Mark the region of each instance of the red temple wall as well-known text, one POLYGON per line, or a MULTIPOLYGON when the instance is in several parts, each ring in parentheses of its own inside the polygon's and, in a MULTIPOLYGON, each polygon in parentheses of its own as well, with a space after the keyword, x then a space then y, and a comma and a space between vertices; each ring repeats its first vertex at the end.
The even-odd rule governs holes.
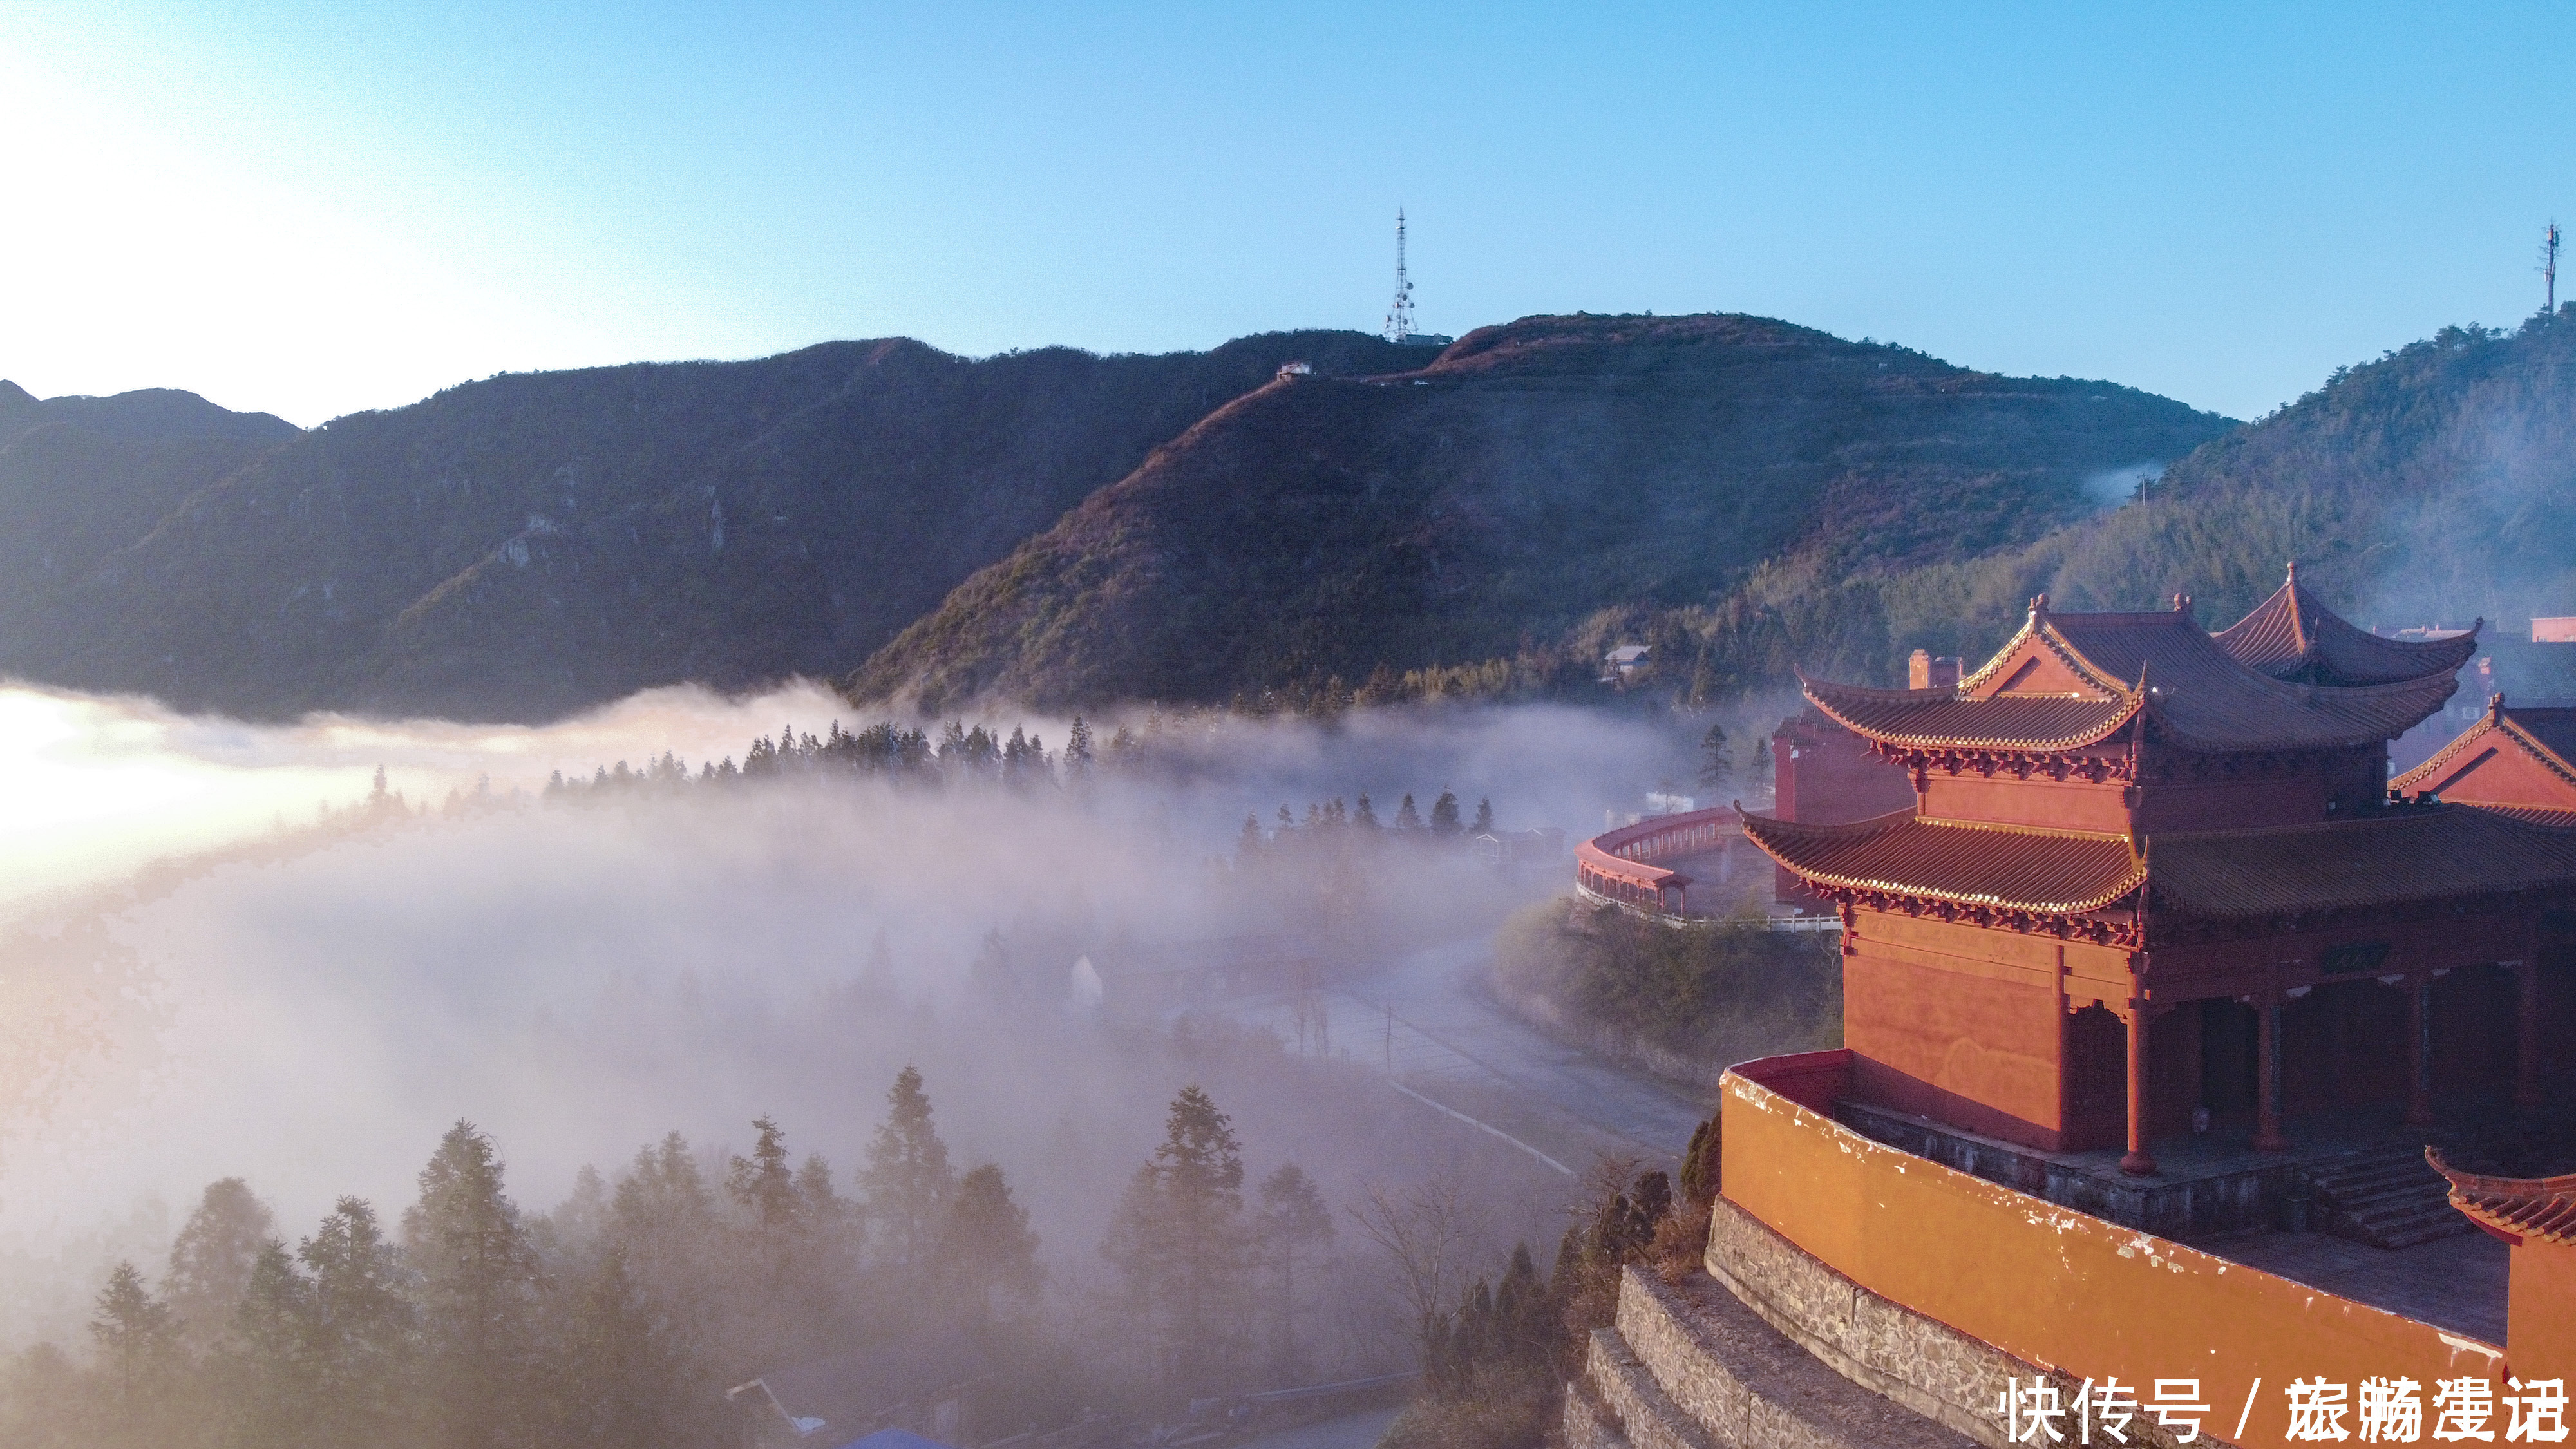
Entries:
MULTIPOLYGON (((1928 816, 2049 829, 2123 833, 2130 827, 2123 786, 2117 780, 2100 783, 1933 773, 1927 779, 1923 808, 1928 816)), ((2223 830, 2268 825, 2313 823, 2329 819, 2328 800, 2352 794, 2323 772, 2284 779, 2153 784, 2144 789, 2137 821, 2146 832, 2223 830)))
MULTIPOLYGON (((1855 1089, 1867 1100, 2044 1150, 2058 1150, 2065 1128, 2061 1073, 2062 1040, 2055 941, 1951 923, 1862 911, 1844 965, 1844 1036, 1855 1057, 1855 1089)), ((2089 978, 2125 960, 2121 953, 2079 945, 2067 947, 2070 978, 2088 1001, 2097 993, 2125 1000, 2125 986, 2109 987, 2089 978)))
POLYGON ((2045 779, 2020 780, 2009 777, 1953 776, 1935 772, 1928 775, 1924 797, 1924 815, 1937 818, 2116 834, 2127 830, 2127 813, 2118 781, 2093 784, 2078 780, 2062 782, 2045 779))

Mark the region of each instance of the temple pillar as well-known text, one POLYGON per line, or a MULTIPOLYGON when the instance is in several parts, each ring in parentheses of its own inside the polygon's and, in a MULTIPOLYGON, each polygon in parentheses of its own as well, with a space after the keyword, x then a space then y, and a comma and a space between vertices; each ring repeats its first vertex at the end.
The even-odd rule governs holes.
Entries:
POLYGON ((2431 1022, 2430 999, 2432 984, 2430 975, 2420 975, 2408 981, 2408 1043, 2409 1099, 2403 1121, 2410 1126, 2430 1126, 2435 1120, 2431 1100, 2431 1022))
POLYGON ((2126 1070, 2127 1083, 2126 1100, 2127 1115, 2126 1150, 2118 1165, 2123 1173, 2142 1176, 2155 1174, 2159 1168, 2147 1149, 2149 1112, 2148 1091, 2148 1009, 2145 1000, 2132 998, 2127 1015, 2126 1070))
POLYGON ((2540 981, 2536 958, 2504 963, 2516 973, 2518 991, 2516 1088, 2513 1099, 2516 1106, 2537 1107, 2544 1102, 2539 1080, 2540 1023, 2540 981))
POLYGON ((2258 1096, 2257 1125, 2252 1144, 2257 1151, 2274 1152, 2287 1150, 2290 1144, 2282 1132, 2280 1121, 2282 1067, 2279 1041, 2282 1006, 2275 1001, 2258 1008, 2258 1096))

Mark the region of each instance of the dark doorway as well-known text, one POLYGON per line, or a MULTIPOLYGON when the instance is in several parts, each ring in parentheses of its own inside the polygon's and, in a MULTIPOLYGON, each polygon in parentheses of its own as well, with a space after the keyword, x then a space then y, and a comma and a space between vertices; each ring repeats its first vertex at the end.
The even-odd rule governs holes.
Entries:
POLYGON ((2070 1014, 2065 1028, 2067 1103, 2063 1150, 2080 1151, 2124 1145, 2126 1134, 2126 1030, 2119 1016, 2097 1003, 2070 1014))
POLYGON ((2210 1000, 2199 1003, 2201 1018, 2201 1102, 2214 1114, 2251 1111, 2258 1105, 2259 1019, 2256 1008, 2231 1000, 2210 1000))

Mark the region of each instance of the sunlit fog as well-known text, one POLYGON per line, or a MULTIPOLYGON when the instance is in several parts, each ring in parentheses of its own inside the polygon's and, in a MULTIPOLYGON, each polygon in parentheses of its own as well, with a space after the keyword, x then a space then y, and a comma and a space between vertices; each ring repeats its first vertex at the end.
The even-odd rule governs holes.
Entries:
POLYGON ((1247 871, 1238 856, 1247 814, 1273 833, 1317 804, 1428 814, 1444 791, 1508 829, 1584 829, 1690 766, 1670 728, 1550 708, 1363 714, 1329 725, 1207 716, 1086 721, 1104 753, 1117 730, 1157 766, 1076 777, 1061 763, 1071 721, 995 719, 994 739, 1024 727, 1047 756, 1041 775, 939 784, 828 773, 722 779, 772 743, 859 725, 844 703, 809 687, 739 701, 668 689, 542 729, 318 717, 280 728, 180 716, 146 703, 16 688, 0 695, 8 767, 24 783, 4 828, 11 920, 0 959, 10 1038, 0 1068, 1 1335, 14 1343, 76 1333, 110 1259, 158 1260, 205 1183, 242 1177, 292 1240, 349 1193, 398 1211, 441 1132, 461 1117, 489 1132, 530 1212, 565 1201, 585 1164, 613 1177, 638 1148, 680 1132, 716 1172, 763 1116, 846 1172, 859 1162, 897 1071, 916 1064, 957 1161, 1004 1163, 1063 1282, 1084 1282, 1121 1183, 1151 1149, 1172 1092, 1200 1080, 1235 1119, 1255 1175, 1297 1161, 1339 1202, 1378 1184, 1465 1170, 1489 1187, 1499 1236, 1552 1236, 1565 1165, 1424 1109, 1348 1063, 1392 1048, 1375 1035, 1334 1044, 1211 1018, 1213 1047, 1137 1050, 1133 1034, 1169 1035, 1167 1018, 1102 1022, 1096 973, 1172 948, 1267 934, 1342 966, 1479 941, 1513 904, 1557 891, 1558 877, 1498 877, 1453 854, 1391 850, 1329 880, 1247 871))

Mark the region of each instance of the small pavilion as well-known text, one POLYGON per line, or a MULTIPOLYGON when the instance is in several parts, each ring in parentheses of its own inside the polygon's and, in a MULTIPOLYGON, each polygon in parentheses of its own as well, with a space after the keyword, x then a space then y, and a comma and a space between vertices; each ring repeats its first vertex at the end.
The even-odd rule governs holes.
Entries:
MULTIPOLYGON (((2039 597, 2009 644, 1954 684, 1891 690, 1804 680, 1808 702, 1907 776, 1913 803, 1865 821, 1815 824, 1746 813, 1746 835, 1842 917, 1845 1024, 1856 1098, 2047 1153, 2120 1147, 2123 1173, 2154 1175, 2153 1139, 2190 1130, 2196 1110, 2252 1113, 2256 1148, 2285 1149, 2284 1116, 2316 1109, 2384 1104, 2413 1125, 2433 1122, 2435 1090, 2499 1088, 2538 1103, 2547 1041, 2576 1037, 2563 984, 2576 892, 2576 774, 2536 728, 2523 731, 2559 761, 2567 819, 2463 803, 2459 785, 2390 791, 2388 743, 2446 703, 2477 639, 2386 640, 2336 617, 2293 576, 2247 618, 2213 636, 2179 595, 2169 611, 2060 613, 2039 597)), ((2424 768, 2475 779, 2454 749, 2424 768)), ((2500 709, 2484 729, 2514 728, 2500 709)))

